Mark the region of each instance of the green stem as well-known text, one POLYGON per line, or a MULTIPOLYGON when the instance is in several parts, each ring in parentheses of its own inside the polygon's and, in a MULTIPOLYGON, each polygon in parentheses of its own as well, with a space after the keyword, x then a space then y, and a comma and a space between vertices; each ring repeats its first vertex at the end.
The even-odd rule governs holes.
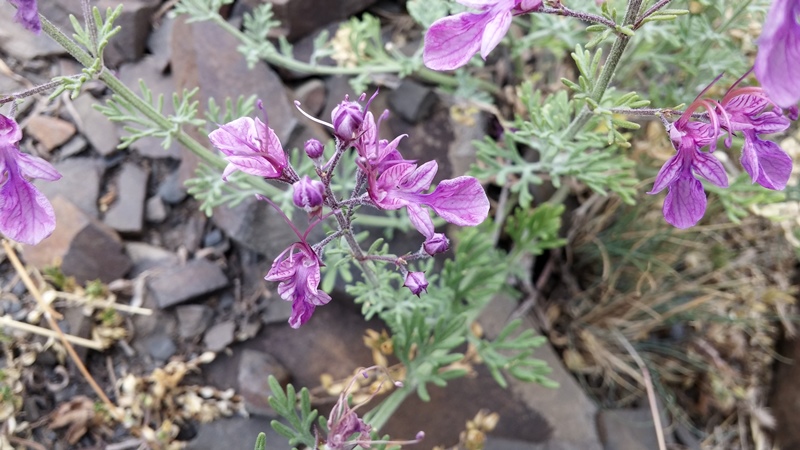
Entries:
MULTIPOLYGON (((388 73, 398 73, 402 71, 401 64, 391 62, 365 67, 351 67, 325 66, 303 62, 275 51, 263 52, 259 55, 267 63, 297 72, 310 73, 322 75, 358 75, 367 71, 371 74, 388 73)), ((460 84, 455 77, 425 68, 420 68, 413 73, 421 79, 441 86, 456 87, 460 84)), ((224 19, 221 15, 209 11, 209 17, 218 25, 234 36, 243 43, 255 47, 256 43, 247 35, 224 19)), ((501 90, 498 86, 483 80, 477 80, 478 85, 483 89, 495 95, 500 94, 501 90)))
MULTIPOLYGON (((174 138, 190 151, 199 157, 202 161, 219 170, 223 170, 227 164, 223 158, 208 149, 196 140, 187 134, 166 117, 130 89, 108 70, 103 70, 99 77, 113 92, 128 102, 140 112, 163 130, 172 132, 174 138)), ((90 67, 95 63, 95 59, 41 14, 42 30, 58 43, 74 58, 85 67, 90 67)), ((248 177, 247 181, 252 187, 269 196, 277 195, 281 192, 278 188, 270 185, 263 179, 256 177, 248 177)))
POLYGON ((394 391, 375 408, 364 416, 364 420, 372 426, 375 430, 379 431, 388 421, 410 394, 414 392, 415 387, 411 385, 407 385, 394 391))

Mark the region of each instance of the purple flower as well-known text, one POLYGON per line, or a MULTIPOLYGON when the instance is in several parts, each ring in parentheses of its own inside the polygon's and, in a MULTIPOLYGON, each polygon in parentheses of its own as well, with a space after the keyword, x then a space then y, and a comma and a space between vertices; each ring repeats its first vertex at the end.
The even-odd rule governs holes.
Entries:
POLYGON ((466 65, 475 53, 479 52, 484 61, 488 54, 499 44, 511 25, 512 15, 535 10, 541 6, 543 0, 457 0, 457 2, 481 12, 466 12, 442 18, 433 23, 426 33, 423 54, 424 65, 433 70, 452 70, 466 65))
POLYGON ((292 302, 292 312, 289 322, 290 326, 296 329, 307 322, 311 317, 316 307, 327 304, 331 299, 329 295, 318 289, 320 281, 320 269, 321 263, 319 258, 310 246, 304 242, 298 242, 293 244, 278 256, 265 277, 267 281, 279 282, 278 293, 284 300, 292 302))
MULTIPOLYGON (((669 132, 670 138, 678 153, 667 161, 658 173, 653 188, 648 194, 657 194, 667 187, 669 190, 663 205, 663 213, 666 221, 679 228, 687 228, 695 225, 703 217, 707 204, 707 199, 701 183, 695 176, 699 175, 716 185, 722 187, 728 187, 727 175, 721 163, 709 153, 700 151, 700 148, 716 141, 718 132, 713 125, 702 123, 685 121, 683 117, 671 125, 669 132)), ((691 117, 690 112, 686 117, 691 117)))
POLYGON ((800 25, 797 20, 800 15, 800 0, 775 0, 769 11, 758 43, 759 47, 755 63, 755 73, 757 78, 770 98, 782 108, 788 108, 797 104, 800 99, 800 79, 797 75, 797 67, 800 63, 800 25))
POLYGON ((728 120, 723 121, 723 126, 730 127, 731 131, 738 131, 742 133, 745 139, 740 160, 742 165, 750 176, 754 183, 758 183, 769 189, 778 190, 784 189, 789 179, 792 169, 792 158, 774 142, 760 139, 759 135, 776 133, 784 131, 789 127, 790 121, 780 109, 774 108, 767 110, 767 108, 773 106, 770 100, 763 95, 759 95, 761 90, 757 88, 742 88, 731 92, 722 101, 720 107, 727 116, 728 120))
POLYGON ((305 142, 304 149, 308 157, 314 160, 318 160, 323 156, 324 150, 324 146, 319 140, 315 139, 310 139, 305 142))
POLYGON ((445 235, 441 233, 435 233, 424 241, 423 248, 427 254, 432 256, 441 253, 446 252, 449 248, 449 241, 445 235))
POLYGON ((242 117, 220 127, 209 134, 209 139, 224 155, 229 164, 223 172, 223 179, 227 179, 230 174, 237 170, 253 175, 268 178, 281 178, 287 163, 286 155, 279 140, 273 130, 266 125, 258 118, 242 117))
POLYGON ((433 224, 425 206, 429 207, 448 222, 461 226, 475 226, 483 222, 488 214, 489 202, 485 192, 478 180, 472 177, 464 176, 442 181, 431 193, 422 193, 429 189, 438 168, 436 161, 430 161, 418 167, 413 163, 404 161, 392 165, 377 176, 374 170, 369 172, 368 195, 380 209, 393 210, 407 207, 411 224, 426 237, 433 236, 433 224))
POLYGON ((28 180, 37 178, 51 181, 59 180, 61 176, 50 163, 40 158, 20 152, 18 144, 21 139, 22 134, 16 122, 12 119, 0 114, 0 232, 9 238, 26 244, 35 245, 52 233, 55 228, 55 215, 49 200, 28 180))
POLYGON ((311 179, 306 174, 302 178, 293 184, 293 201, 296 206, 302 208, 307 212, 313 216, 318 215, 321 211, 324 201, 324 197, 325 185, 320 181, 311 179))
POLYGON ((428 282, 425 276, 424 272, 407 272, 405 278, 403 286, 408 288, 413 294, 419 297, 422 292, 427 292, 428 282))
POLYGON ((335 135, 341 139, 347 141, 355 139, 364 119, 364 112, 360 104, 352 101, 346 96, 345 100, 335 107, 332 112, 332 123, 335 135))
POLYGON ((40 34, 41 30, 41 23, 39 17, 38 8, 36 0, 10 0, 8 1, 18 9, 14 17, 15 21, 21 24, 24 28, 37 34, 40 34))

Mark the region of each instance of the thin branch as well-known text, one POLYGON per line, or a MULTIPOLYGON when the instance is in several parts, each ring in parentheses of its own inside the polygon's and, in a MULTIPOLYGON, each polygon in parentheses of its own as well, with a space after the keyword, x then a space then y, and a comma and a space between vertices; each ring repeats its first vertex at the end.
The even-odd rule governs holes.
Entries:
POLYGON ((650 8, 643 14, 638 18, 633 27, 634 31, 643 25, 644 20, 648 17, 656 12, 665 6, 673 0, 660 0, 650 8))
POLYGON ((543 7, 531 12, 546 14, 577 18, 578 19, 587 22, 603 25, 615 31, 618 25, 613 21, 602 16, 584 12, 572 10, 561 4, 558 7, 554 8, 543 7))

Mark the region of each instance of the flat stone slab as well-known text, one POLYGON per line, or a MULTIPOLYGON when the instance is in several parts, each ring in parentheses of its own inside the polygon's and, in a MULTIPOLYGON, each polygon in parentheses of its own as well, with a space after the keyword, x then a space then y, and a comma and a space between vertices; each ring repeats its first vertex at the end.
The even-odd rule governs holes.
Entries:
POLYGON ((215 264, 203 259, 196 259, 188 262, 182 266, 163 269, 149 278, 147 282, 148 288, 160 308, 166 308, 215 291, 228 285, 228 280, 222 270, 215 264))
POLYGON ((110 207, 104 217, 104 222, 121 233, 140 233, 143 228, 145 201, 149 173, 132 163, 125 163, 116 182, 117 192, 117 199, 110 207))

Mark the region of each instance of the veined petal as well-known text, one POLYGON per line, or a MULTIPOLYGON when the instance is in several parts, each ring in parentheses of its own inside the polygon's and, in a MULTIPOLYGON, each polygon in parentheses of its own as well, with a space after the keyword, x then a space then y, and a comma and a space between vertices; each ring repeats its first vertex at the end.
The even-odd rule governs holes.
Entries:
POLYGON ((800 24, 796 21, 800 12, 800 4, 795 0, 775 0, 769 11, 758 43, 759 47, 755 63, 755 74, 768 96, 783 109, 796 105, 800 97, 800 79, 795 72, 800 60, 800 24))
POLYGON ((789 119, 781 113, 774 111, 768 111, 752 119, 751 123, 756 134, 770 134, 782 132, 789 128, 791 123, 789 119))
POLYGON ((38 8, 36 0, 10 0, 11 3, 17 7, 17 11, 14 17, 15 21, 21 24, 24 28, 37 34, 41 33, 41 23, 39 17, 38 8))
POLYGON ((669 186, 669 191, 665 199, 663 207, 663 212, 665 220, 672 225, 678 228, 684 229, 695 225, 703 217, 707 204, 707 199, 702 187, 702 183, 689 175, 685 175, 669 186))
POLYGON ((22 133, 17 123, 13 119, 0 114, 0 150, 11 147, 15 147, 22 137, 22 133))
POLYGON ((420 202, 431 207, 441 217, 450 223, 461 226, 476 226, 483 222, 487 217, 490 205, 485 192, 479 181, 473 177, 464 176, 442 181, 431 194, 418 195, 420 202))
POLYGON ((292 328, 297 329, 308 321, 311 317, 315 309, 315 305, 314 304, 302 301, 295 301, 292 305, 292 312, 289 320, 289 324, 292 328))
POLYGON ((438 165, 436 161, 432 160, 420 166, 406 177, 399 186, 400 190, 408 192, 417 193, 428 190, 438 170, 438 165))
POLYGON ((211 143, 226 155, 247 152, 258 153, 260 149, 260 145, 256 128, 255 121, 249 117, 242 117, 219 127, 208 134, 209 139, 211 143))
POLYGON ((692 169, 700 175, 707 179, 711 183, 723 188, 728 187, 728 178, 723 166, 719 160, 711 154, 698 151, 696 151, 692 164, 692 169))
POLYGON ((785 188, 792 171, 792 158, 774 142, 760 139, 752 133, 746 133, 745 138, 745 143, 742 148, 741 163, 753 181, 768 189, 781 190, 785 188))
POLYGON ((434 233, 434 226, 427 209, 417 204, 411 203, 407 203, 407 208, 409 219, 412 224, 421 234, 427 238, 431 238, 434 233))
POLYGON ((466 6, 470 8, 479 9, 487 9, 495 5, 499 0, 456 0, 456 3, 466 6))
POLYGON ((646 194, 657 194, 674 182, 683 170, 683 159, 680 153, 670 158, 662 167, 656 177, 653 188, 646 194))
POLYGON ((237 156, 229 156, 225 158, 229 163, 229 167, 226 167, 226 172, 223 176, 224 179, 229 175, 228 168, 232 166, 241 171, 251 175, 273 178, 279 177, 282 174, 276 168, 265 159, 261 157, 237 156))
POLYGON ((61 179, 61 174, 48 162, 42 158, 19 152, 16 156, 16 160, 22 175, 29 178, 36 179, 42 179, 48 181, 55 181, 61 179))
POLYGON ((478 14, 462 13, 440 19, 433 23, 426 33, 425 38, 423 56, 424 65, 433 70, 453 70, 465 65, 481 47, 481 40, 486 22, 491 17, 486 13, 478 14))
POLYGON ((35 245, 51 234, 55 228, 55 215, 49 200, 31 184, 16 172, 14 167, 10 167, 8 171, 8 178, 0 189, 0 232, 10 238, 19 242, 31 245, 35 245))
POLYGON ((481 57, 485 60, 490 52, 498 45, 510 28, 512 16, 510 9, 500 12, 490 19, 485 27, 481 42, 481 57))

